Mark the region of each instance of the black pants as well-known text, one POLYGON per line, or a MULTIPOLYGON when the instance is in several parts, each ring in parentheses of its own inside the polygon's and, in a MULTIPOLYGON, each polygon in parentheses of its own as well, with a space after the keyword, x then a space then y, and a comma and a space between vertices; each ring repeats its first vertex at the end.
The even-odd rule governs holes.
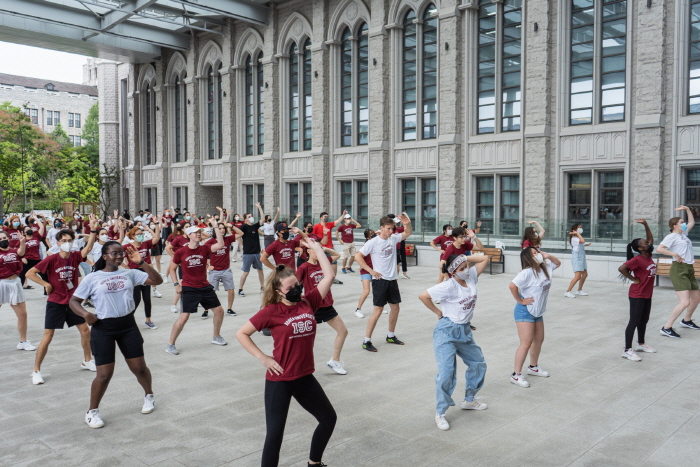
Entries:
POLYGON ((23 268, 22 271, 19 276, 21 281, 22 286, 24 286, 24 284, 26 277, 26 273, 33 267, 37 265, 40 261, 41 260, 35 260, 27 259, 27 264, 23 264, 23 268))
POLYGON ((134 310, 136 310, 141 302, 141 296, 143 299, 146 319, 151 317, 151 286, 145 285, 139 285, 134 287, 133 296, 135 302, 135 306, 134 310))
POLYGON ((400 243, 400 247, 398 253, 398 258, 400 261, 402 268, 402 272, 405 273, 407 272, 407 261, 406 252, 405 241, 401 241, 400 243))
POLYGON ((335 411, 322 388, 313 375, 308 375, 292 381, 272 381, 266 380, 265 391, 265 403, 267 431, 261 463, 262 467, 277 467, 289 408, 292 396, 306 410, 317 419, 319 423, 312 437, 309 459, 314 462, 320 462, 324 451, 332 435, 337 419, 335 411))
POLYGON ((651 298, 635 298, 629 297, 630 307, 630 318, 625 333, 625 349, 631 349, 635 328, 637 331, 637 341, 641 344, 645 343, 645 331, 650 315, 652 300, 651 298))

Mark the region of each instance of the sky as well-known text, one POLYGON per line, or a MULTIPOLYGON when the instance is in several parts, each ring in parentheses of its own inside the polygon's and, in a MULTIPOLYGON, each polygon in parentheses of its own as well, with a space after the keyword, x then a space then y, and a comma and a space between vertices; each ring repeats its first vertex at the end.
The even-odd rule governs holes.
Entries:
POLYGON ((82 84, 83 76, 83 66, 87 60, 85 56, 4 42, 0 42, 0 73, 4 73, 36 78, 40 78, 73 83, 82 84))

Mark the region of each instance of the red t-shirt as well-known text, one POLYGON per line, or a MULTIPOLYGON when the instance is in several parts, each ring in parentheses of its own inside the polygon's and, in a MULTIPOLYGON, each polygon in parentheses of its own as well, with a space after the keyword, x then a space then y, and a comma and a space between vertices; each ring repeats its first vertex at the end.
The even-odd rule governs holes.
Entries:
POLYGON ((29 226, 29 227, 34 233, 38 239, 39 238, 42 239, 46 237, 46 229, 44 229, 44 233, 43 235, 39 235, 40 230, 40 226, 35 223, 34 223, 29 226))
MULTIPOLYGON (((316 289, 318 285, 323 279, 324 275, 320 264, 312 264, 309 262, 305 262, 300 265, 296 272, 297 279, 302 282, 304 288, 304 292, 308 295, 311 291, 316 289)), ((333 305, 334 301, 330 290, 329 290, 322 303, 321 307, 328 307, 333 305)))
POLYGON ((183 247, 178 250, 173 258, 173 262, 180 265, 182 272, 182 286, 197 288, 202 288, 210 286, 207 277, 207 261, 211 255, 211 247, 201 245, 196 248, 192 249, 187 246, 183 247))
POLYGON ((440 235, 433 240, 433 243, 437 246, 439 246, 444 252, 454 241, 454 237, 452 236, 440 235))
POLYGON ((110 240, 118 240, 120 236, 120 232, 115 230, 114 225, 110 225, 107 230, 107 235, 109 236, 110 240))
POLYGON ((312 233, 316 235, 322 239, 324 235, 323 234, 324 228, 329 230, 327 234, 328 242, 322 246, 326 248, 333 248, 332 235, 331 231, 335 226, 335 222, 327 222, 325 226, 324 226, 319 223, 313 226, 313 230, 312 233))
POLYGON ((267 371, 266 379, 272 381, 291 381, 311 374, 315 372, 313 350, 316 331, 315 311, 323 306, 319 292, 315 288, 305 295, 304 300, 291 306, 280 303, 268 305, 249 319, 258 332, 265 328, 269 328, 273 339, 273 357, 284 370, 280 376, 267 371))
POLYGON ((164 215, 162 216, 164 227, 170 227, 171 223, 172 223, 173 217, 172 215, 164 215))
POLYGON ((85 234, 89 234, 91 233, 90 224, 88 220, 84 220, 86 221, 83 221, 83 233, 85 234))
POLYGON ((293 239, 291 239, 284 243, 278 239, 268 246, 268 247, 265 251, 268 255, 273 257, 276 265, 282 264, 286 265, 294 270, 296 269, 295 252, 295 248, 299 247, 300 240, 304 237, 298 235, 293 239))
POLYGON ((242 221, 235 221, 233 224, 233 226, 239 229, 245 223, 242 221))
POLYGON ((645 298, 647 299, 652 297, 656 273, 656 264, 652 258, 646 258, 640 254, 625 263, 634 276, 640 280, 640 284, 631 284, 629 291, 629 297, 634 298, 645 298))
POLYGON ((175 237, 171 240, 170 239, 170 244, 172 249, 175 253, 184 246, 188 244, 190 242, 189 241, 185 236, 181 235, 171 234, 175 237))
POLYGON ((41 238, 38 234, 34 234, 31 239, 25 241, 25 253, 24 258, 28 260, 41 260, 40 252, 41 238))
POLYGON ((3 231, 8 235, 10 243, 10 248, 19 248, 20 236, 24 234, 22 229, 7 228, 3 231))
POLYGON ((348 224, 344 224, 338 227, 337 230, 341 235, 341 240, 342 238, 343 243, 354 243, 354 237, 353 230, 358 227, 353 223, 348 224))
MULTIPOLYGON (((300 244, 296 246, 303 248, 302 249, 300 256, 303 262, 308 260, 308 256, 306 252, 307 248, 304 247, 299 243, 300 244)), ((310 238, 320 243, 322 237, 316 235, 312 233, 311 234, 307 234, 307 238, 310 238)), ((303 240, 303 237, 300 236, 302 235, 298 235, 299 241, 300 242, 303 240)), ((326 248, 325 244, 320 246, 326 248)))
POLYGON ((528 241, 527 239, 523 241, 522 246, 523 249, 529 247, 531 247, 539 249, 541 247, 538 245, 536 245, 529 240, 528 241))
POLYGON ((60 304, 68 304, 74 292, 78 286, 79 278, 78 267, 83 260, 81 251, 72 251, 68 258, 63 258, 58 254, 54 254, 47 257, 34 267, 41 273, 45 275, 46 279, 51 285, 53 289, 48 297, 48 301, 60 304))
MULTIPOLYGON (((405 228, 403 227, 397 227, 394 229, 394 233, 403 233, 405 230, 405 228)), ((397 250, 400 250, 401 248, 401 242, 400 242, 396 244, 397 250)))
POLYGON ((23 268, 23 264, 16 248, 10 248, 7 250, 0 250, 0 279, 4 279, 17 274, 20 274, 23 268))
MULTIPOLYGON (((371 259, 371 255, 366 255, 365 257, 364 255, 364 260, 367 265, 369 268, 373 268, 372 260, 371 259)), ((366 274, 370 274, 368 271, 362 268, 360 270, 360 275, 366 274)))
MULTIPOLYGON (((152 240, 147 240, 142 242, 138 250, 143 260, 148 264, 152 264, 150 252, 153 247, 153 243, 152 240)), ((128 250, 132 250, 136 249, 135 245, 130 243, 130 244, 123 245, 124 252, 124 256, 127 263, 129 269, 139 269, 140 266, 130 261, 127 254, 128 250)))
POLYGON ((458 248, 454 244, 450 244, 445 251, 441 256, 440 260, 446 260, 452 255, 465 255, 465 253, 472 250, 475 246, 470 242, 465 242, 462 246, 458 248))
MULTIPOLYGON (((231 236, 224 237, 225 246, 222 248, 212 253, 210 257, 210 265, 213 266, 215 271, 222 271, 230 268, 229 247, 235 241, 235 236, 231 235, 231 236)), ((216 238, 211 238, 205 242, 205 245, 211 249, 211 246, 217 243, 216 238)))

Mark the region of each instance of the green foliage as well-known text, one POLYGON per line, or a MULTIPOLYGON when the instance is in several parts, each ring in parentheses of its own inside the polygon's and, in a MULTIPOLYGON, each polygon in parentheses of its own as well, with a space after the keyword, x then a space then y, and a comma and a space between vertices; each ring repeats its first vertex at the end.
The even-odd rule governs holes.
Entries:
POLYGON ((97 102, 91 108, 84 123, 82 135, 82 139, 84 143, 84 147, 91 165, 94 167, 99 167, 99 107, 97 102))
POLYGON ((60 123, 58 123, 54 130, 51 134, 51 138, 59 145, 61 149, 71 146, 69 137, 65 131, 62 127, 60 123))

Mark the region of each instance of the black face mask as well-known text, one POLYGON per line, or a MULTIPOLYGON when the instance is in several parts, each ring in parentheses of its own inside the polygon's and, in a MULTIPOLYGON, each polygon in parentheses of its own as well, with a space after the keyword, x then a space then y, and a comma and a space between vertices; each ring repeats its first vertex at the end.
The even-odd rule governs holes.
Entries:
POLYGON ((281 233, 281 238, 285 240, 285 241, 289 239, 290 235, 289 231, 286 231, 281 233))
POLYGON ((32 230, 28 230, 24 233, 28 236, 32 236, 33 235, 33 231, 32 230))
POLYGON ((297 285, 289 290, 285 296, 286 300, 290 302, 295 303, 300 302, 302 299, 302 290, 303 288, 301 284, 297 284, 297 285))
POLYGON ((1 240, 0 243, 0 248, 5 249, 9 247, 9 240, 5 239, 7 240, 1 240))
POLYGON ((375 233, 370 237, 370 239, 374 238, 379 234, 375 233))
POLYGON ((654 250, 654 248, 653 244, 648 244, 646 250, 649 254, 652 254, 654 250))
POLYGON ((307 227, 306 232, 308 234, 312 233, 313 229, 312 227, 307 227))

